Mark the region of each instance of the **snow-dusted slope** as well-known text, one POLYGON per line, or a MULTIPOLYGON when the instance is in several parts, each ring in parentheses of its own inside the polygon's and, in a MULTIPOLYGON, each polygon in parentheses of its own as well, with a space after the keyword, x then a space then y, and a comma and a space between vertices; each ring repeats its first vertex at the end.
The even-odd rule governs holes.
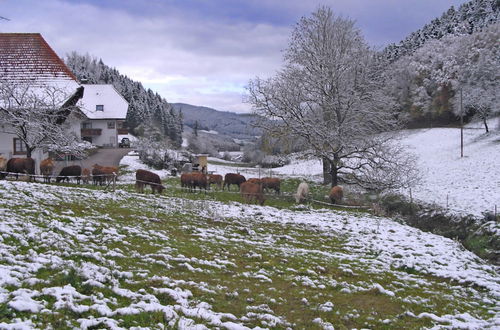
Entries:
POLYGON ((464 157, 461 159, 460 146, 460 130, 455 128, 436 128, 423 130, 407 131, 407 135, 401 142, 408 146, 409 150, 419 157, 418 165, 421 170, 423 178, 422 183, 412 190, 414 197, 426 202, 435 203, 448 208, 453 212, 479 215, 483 212, 488 211, 493 212, 495 205, 500 209, 500 133, 485 135, 484 130, 478 129, 464 129, 464 157))

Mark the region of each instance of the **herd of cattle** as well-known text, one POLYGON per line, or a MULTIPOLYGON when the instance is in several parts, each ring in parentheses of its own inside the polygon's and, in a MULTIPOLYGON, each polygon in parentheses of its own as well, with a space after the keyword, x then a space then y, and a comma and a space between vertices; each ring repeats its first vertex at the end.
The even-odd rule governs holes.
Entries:
MULTIPOLYGON (((255 201, 264 206, 265 199, 264 192, 274 191, 278 195, 281 191, 281 179, 273 177, 251 178, 247 180, 243 175, 236 173, 227 173, 224 178, 218 174, 205 174, 200 172, 182 173, 180 179, 181 187, 187 189, 192 192, 199 188, 200 191, 210 189, 212 183, 219 189, 230 191, 231 185, 237 186, 243 199, 248 203, 255 201)), ((88 184, 92 178, 93 185, 103 185, 109 182, 118 175, 119 168, 112 166, 101 166, 94 163, 92 170, 76 165, 64 167, 56 177, 56 182, 68 181, 72 178, 78 183, 82 182, 88 184)), ((17 180, 19 174, 28 174, 30 181, 35 178, 35 161, 31 158, 12 158, 8 161, 0 155, 0 179, 4 179, 9 173, 15 175, 17 180)), ((135 185, 136 191, 143 193, 146 185, 150 186, 153 193, 162 193, 165 188, 162 184, 160 177, 155 173, 140 169, 136 171, 136 181, 135 185)), ((50 183, 55 167, 54 159, 48 158, 41 161, 40 166, 40 172, 46 183, 50 183)), ((307 200, 309 195, 309 185, 305 182, 300 183, 294 196, 297 204, 307 200)), ((333 204, 340 202, 343 197, 342 187, 336 186, 330 190, 329 199, 333 204)))
MULTIPOLYGON (((67 166, 62 169, 56 177, 56 182, 60 182, 69 181, 73 178, 79 185, 81 181, 87 184, 92 180, 95 185, 99 184, 102 185, 112 180, 118 173, 118 167, 110 166, 101 166, 97 164, 93 164, 92 170, 76 165, 67 166)), ((9 173, 15 175, 17 181, 19 175, 29 175, 29 181, 34 180, 35 178, 35 160, 29 157, 25 158, 12 158, 7 161, 4 157, 0 157, 0 179, 4 179, 9 173)), ((45 183, 50 183, 54 173, 55 165, 55 161, 50 158, 40 161, 40 172, 45 183)))
MULTIPOLYGON (((182 189, 183 188, 187 189, 191 192, 195 192, 197 188, 206 190, 213 184, 219 189, 231 191, 231 185, 236 185, 238 188, 242 197, 246 203, 258 202, 260 205, 264 205, 265 201, 264 193, 271 191, 279 195, 281 191, 281 179, 273 177, 253 178, 247 179, 242 175, 238 173, 227 173, 223 179, 221 175, 217 174, 206 174, 199 172, 182 173, 180 179, 182 189)), ((158 192, 160 195, 165 188, 162 184, 160 177, 156 174, 149 171, 139 169, 136 173, 136 191, 143 193, 145 185, 149 185, 153 193, 158 192)), ((297 191, 294 195, 296 203, 301 203, 309 198, 309 185, 305 182, 301 182, 298 187, 297 191)), ((336 186, 331 189, 329 196, 330 201, 334 204, 340 202, 343 197, 343 190, 341 186, 336 186)))

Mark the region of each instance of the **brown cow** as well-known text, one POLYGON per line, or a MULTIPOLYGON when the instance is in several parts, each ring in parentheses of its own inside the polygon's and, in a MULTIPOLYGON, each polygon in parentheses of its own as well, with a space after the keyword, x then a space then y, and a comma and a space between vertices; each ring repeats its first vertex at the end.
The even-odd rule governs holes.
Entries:
POLYGON ((112 181, 112 180, 115 175, 118 176, 119 170, 119 168, 115 166, 101 166, 97 164, 93 164, 93 170, 95 169, 97 170, 95 174, 94 175, 94 171, 92 171, 92 176, 97 175, 101 177, 96 180, 102 184, 112 181))
POLYGON ((250 182, 243 182, 240 186, 240 193, 246 203, 251 203, 251 201, 255 199, 255 200, 259 202, 260 205, 264 205, 265 199, 263 193, 262 185, 250 182))
MULTIPOLYGON (((16 180, 18 180, 19 173, 31 175, 35 175, 35 160, 29 157, 27 158, 12 158, 7 162, 6 167, 6 172, 16 173, 16 180)), ((1 175, 1 178, 4 178, 7 174, 5 173, 1 175)), ((33 178, 29 175, 29 182, 33 178)))
POLYGON ((332 204, 334 204, 341 201, 343 197, 343 188, 340 186, 334 186, 333 188, 332 186, 329 196, 329 198, 332 204))
POLYGON ((3 173, 1 173, 6 171, 7 163, 7 159, 1 156, 0 157, 0 179, 2 179, 7 175, 3 173))
POLYGON ((251 178, 246 181, 246 182, 257 183, 255 184, 260 184, 262 183, 262 179, 256 178, 251 178))
POLYGON ((85 184, 89 184, 91 176, 91 172, 88 168, 84 168, 82 171, 82 182, 85 184))
POLYGON ((53 159, 49 157, 45 159, 40 162, 40 173, 43 175, 45 184, 46 183, 50 183, 51 177, 53 173, 54 169, 55 163, 53 159))
POLYGON ((71 176, 72 177, 76 179, 77 184, 80 184, 81 175, 82 171, 81 166, 77 165, 72 165, 70 166, 64 167, 60 172, 56 179, 56 183, 67 181, 69 184, 71 176))
POLYGON ((207 188, 208 182, 207 177, 205 174, 198 172, 191 172, 189 173, 183 173, 181 176, 181 187, 185 187, 189 188, 189 191, 193 191, 196 190, 196 187, 200 187, 200 192, 202 188, 206 190, 207 188))
POLYGON ((165 188, 162 184, 160 177, 156 174, 152 172, 141 169, 136 170, 136 182, 135 187, 137 192, 144 193, 144 185, 148 185, 152 188, 152 193, 158 192, 160 195, 165 188))
POLYGON ((239 189, 240 187, 240 185, 246 181, 246 178, 242 175, 234 173, 227 173, 225 176, 223 186, 223 191, 226 186, 227 186, 229 192, 230 190, 230 185, 233 184, 237 185, 239 189))
POLYGON ((281 181, 279 178, 265 177, 263 178, 262 179, 263 189, 266 190, 272 189, 278 194, 280 193, 280 189, 281 181))
POLYGON ((212 184, 216 184, 216 185, 219 190, 222 189, 222 183, 223 179, 221 175, 215 174, 212 174, 208 175, 208 189, 210 189, 210 185, 212 184))

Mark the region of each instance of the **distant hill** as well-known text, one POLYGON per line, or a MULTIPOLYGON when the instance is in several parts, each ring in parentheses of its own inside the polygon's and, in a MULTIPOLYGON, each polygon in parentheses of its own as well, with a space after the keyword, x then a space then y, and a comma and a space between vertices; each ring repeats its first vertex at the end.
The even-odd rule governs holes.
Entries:
POLYGON ((254 114, 241 114, 225 111, 219 111, 212 108, 202 106, 198 106, 182 103, 170 103, 176 113, 178 112, 182 112, 183 120, 183 124, 192 128, 194 128, 197 121, 199 130, 216 131, 220 134, 229 136, 236 139, 246 140, 253 139, 257 136, 261 135, 261 131, 253 126, 252 125, 256 118, 254 114))

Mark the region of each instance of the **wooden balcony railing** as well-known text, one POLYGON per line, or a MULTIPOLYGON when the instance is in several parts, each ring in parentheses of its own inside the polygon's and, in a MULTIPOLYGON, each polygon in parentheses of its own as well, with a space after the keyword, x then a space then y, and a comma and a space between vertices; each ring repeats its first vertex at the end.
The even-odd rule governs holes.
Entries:
POLYGON ((102 129, 81 129, 81 136, 84 137, 96 136, 100 136, 101 134, 102 129))
POLYGON ((117 134, 120 135, 124 135, 128 134, 128 129, 126 128, 118 128, 117 130, 117 134))

